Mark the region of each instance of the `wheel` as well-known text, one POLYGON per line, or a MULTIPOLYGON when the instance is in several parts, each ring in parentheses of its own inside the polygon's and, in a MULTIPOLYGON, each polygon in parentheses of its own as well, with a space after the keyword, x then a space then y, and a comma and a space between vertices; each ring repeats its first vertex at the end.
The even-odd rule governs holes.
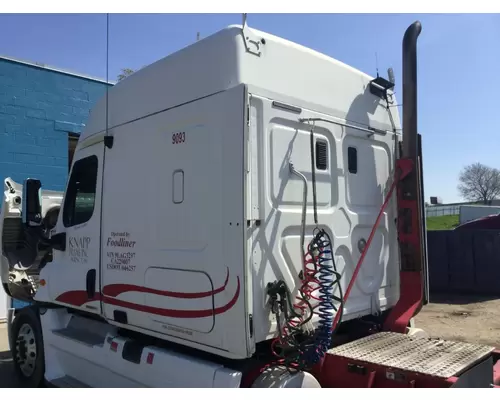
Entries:
POLYGON ((22 387, 39 387, 43 384, 45 369, 45 364, 43 348, 43 342, 40 319, 36 307, 26 307, 19 312, 15 317, 12 327, 12 339, 13 341, 12 354, 14 362, 14 368, 22 387))

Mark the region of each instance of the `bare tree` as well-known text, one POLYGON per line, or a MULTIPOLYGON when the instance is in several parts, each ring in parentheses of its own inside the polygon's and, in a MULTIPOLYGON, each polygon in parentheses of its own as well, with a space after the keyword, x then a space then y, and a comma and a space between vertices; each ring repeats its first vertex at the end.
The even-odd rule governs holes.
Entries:
POLYGON ((129 68, 124 68, 120 71, 122 71, 118 76, 118 81, 120 81, 133 74, 135 71, 129 68))
POLYGON ((458 190, 462 197, 470 201, 480 201, 486 204, 500 196, 500 170, 486 166, 480 163, 474 163, 464 168, 460 173, 459 180, 458 190))

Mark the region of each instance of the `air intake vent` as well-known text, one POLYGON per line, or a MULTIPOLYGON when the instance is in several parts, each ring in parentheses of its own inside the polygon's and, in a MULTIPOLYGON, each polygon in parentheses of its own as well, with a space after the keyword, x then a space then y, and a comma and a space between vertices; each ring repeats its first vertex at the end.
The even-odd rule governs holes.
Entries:
POLYGON ((317 141, 316 144, 316 168, 319 170, 326 170, 327 168, 327 143, 324 141, 317 141))

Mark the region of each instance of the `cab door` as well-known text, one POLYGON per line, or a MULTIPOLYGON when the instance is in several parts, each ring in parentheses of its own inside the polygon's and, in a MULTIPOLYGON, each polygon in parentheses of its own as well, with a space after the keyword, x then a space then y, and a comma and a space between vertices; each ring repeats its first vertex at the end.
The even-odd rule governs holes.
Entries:
POLYGON ((100 281, 100 225, 104 142, 102 141, 77 150, 71 171, 55 231, 52 235, 60 235, 66 245, 64 250, 53 250, 53 260, 50 264, 50 276, 47 282, 50 296, 52 301, 89 312, 100 314, 101 310, 100 281))

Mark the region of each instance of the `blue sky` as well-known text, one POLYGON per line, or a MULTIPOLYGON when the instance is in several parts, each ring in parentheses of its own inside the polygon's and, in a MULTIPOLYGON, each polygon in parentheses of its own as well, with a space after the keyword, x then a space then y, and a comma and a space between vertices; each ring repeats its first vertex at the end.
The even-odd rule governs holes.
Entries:
MULTIPOLYGON (((456 188, 459 170, 468 163, 479 162, 500 169, 500 127, 494 117, 500 114, 500 80, 497 76, 500 64, 500 14, 417 15, 413 14, 249 14, 248 21, 250 26, 285 38, 327 54, 372 75, 376 74, 376 52, 380 72, 385 75, 388 67, 394 67, 397 84, 397 94, 401 103, 401 40, 407 26, 418 18, 424 26, 419 41, 419 129, 423 136, 424 150, 424 177, 426 197, 439 196, 446 202, 460 201, 456 188)), ((2 14, 0 20, 0 54, 42 63, 102 78, 106 78, 106 14, 10 15, 2 14)), ((241 22, 241 14, 110 14, 110 59, 109 78, 115 80, 122 67, 140 68, 196 41, 197 31, 206 36, 228 25, 241 22)))

